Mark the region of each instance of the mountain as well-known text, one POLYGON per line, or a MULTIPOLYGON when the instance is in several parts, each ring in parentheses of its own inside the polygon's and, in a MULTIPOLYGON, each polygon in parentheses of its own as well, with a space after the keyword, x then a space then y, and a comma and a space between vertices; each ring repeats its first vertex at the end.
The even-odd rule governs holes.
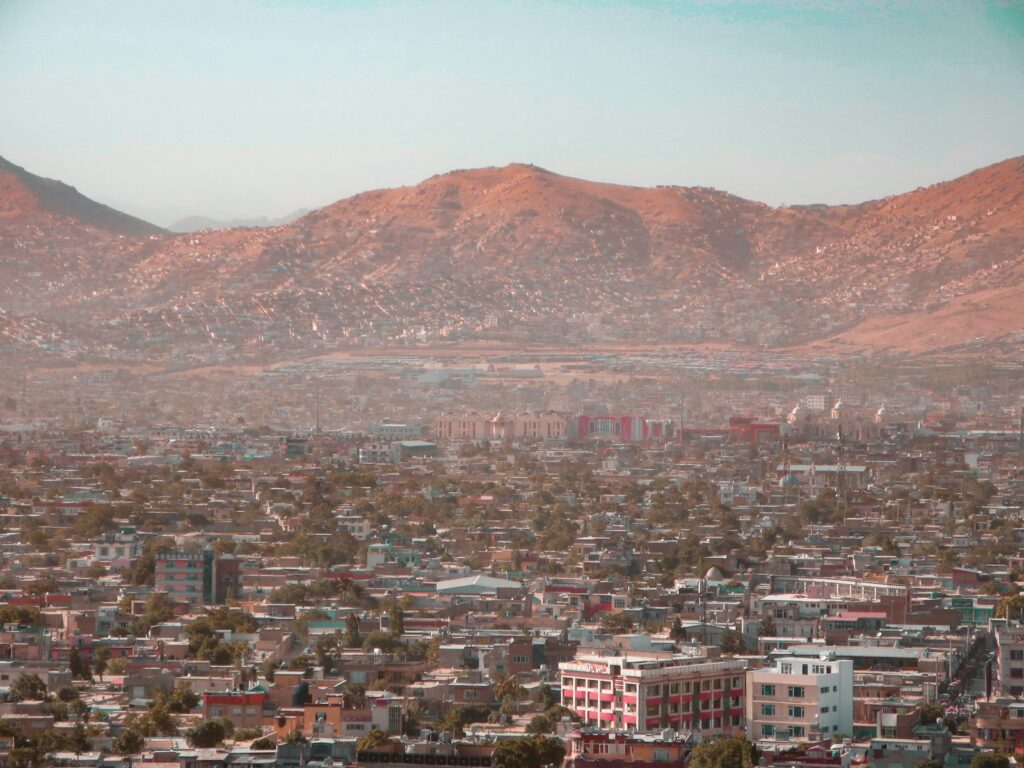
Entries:
POLYGON ((82 227, 87 227, 114 235, 137 237, 159 234, 164 231, 153 225, 96 202, 80 194, 75 188, 56 180, 39 177, 0 157, 0 227, 6 230, 13 227, 50 224, 61 220, 82 227))
POLYGON ((203 216, 189 216, 176 221, 167 227, 168 231, 176 233, 186 233, 212 229, 250 228, 278 226, 288 224, 309 213, 309 209, 300 209, 284 216, 272 218, 263 216, 252 218, 245 218, 225 220, 218 220, 203 216))
MULTIPOLYGON (((705 187, 634 187, 573 179, 527 164, 456 171, 432 177, 415 186, 368 191, 314 211, 286 225, 114 238, 95 226, 77 233, 42 228, 33 248, 18 251, 0 237, 0 306, 73 335, 60 348, 132 359, 163 359, 185 364, 217 360, 295 357, 351 345, 392 345, 477 340, 550 343, 717 343, 821 351, 873 350, 952 351, 976 347, 979 339, 1013 345, 1024 328, 1024 312, 1015 312, 1015 286, 1024 286, 1024 158, 1015 158, 927 188, 856 205, 772 207, 705 187), (953 329, 969 307, 983 308, 987 318, 970 334, 928 332, 930 320, 953 329)), ((4 191, 0 207, 13 207, 4 191)))

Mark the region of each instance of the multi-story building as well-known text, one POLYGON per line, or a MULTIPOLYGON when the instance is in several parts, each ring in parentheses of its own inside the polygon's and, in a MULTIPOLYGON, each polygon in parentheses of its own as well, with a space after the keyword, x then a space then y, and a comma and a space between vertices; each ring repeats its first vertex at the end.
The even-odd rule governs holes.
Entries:
POLYGON ((205 603, 223 603, 229 598, 238 597, 240 582, 239 561, 230 555, 215 556, 212 549, 164 552, 155 556, 155 586, 158 591, 166 592, 169 598, 194 604, 205 603))
POLYGON ((825 655, 821 658, 779 657, 774 666, 747 671, 746 721, 748 737, 753 740, 770 739, 812 741, 853 735, 853 661, 838 660, 825 655))
POLYGON ((566 765, 572 768, 646 768, 658 763, 668 766, 683 765, 691 750, 691 745, 685 735, 669 729, 658 734, 643 734, 608 731, 593 729, 585 729, 571 733, 566 765))
POLYGON ((182 600, 192 603, 205 603, 205 596, 211 594, 212 580, 212 550, 204 551, 171 551, 157 554, 155 560, 155 590, 166 592, 170 600, 182 600))
POLYGON ((236 728, 262 728, 264 713, 264 706, 268 699, 267 693, 260 691, 237 691, 208 692, 203 695, 203 709, 204 719, 213 720, 223 717, 230 719, 236 728))
POLYGON ((93 552, 93 560, 109 564, 116 568, 126 567, 130 562, 141 554, 141 540, 134 526, 121 526, 116 532, 112 531, 105 534, 96 545, 93 552))
POLYGON ((597 439, 614 440, 625 442, 640 442, 672 438, 675 434, 675 423, 669 420, 650 420, 642 417, 629 415, 598 415, 580 414, 567 419, 566 436, 570 441, 576 441, 597 439))
POLYGON ((433 420, 432 433, 435 437, 450 440, 558 440, 566 438, 567 420, 564 414, 549 411, 536 413, 528 412, 520 413, 513 416, 505 416, 500 412, 492 417, 475 412, 463 413, 442 413, 433 420))
POLYGON ((976 747, 981 749, 1014 753, 1019 755, 1024 754, 1024 700, 1018 698, 994 697, 990 699, 977 701, 977 713, 970 725, 972 739, 976 747))
POLYGON ((642 655, 604 656, 582 655, 560 666, 562 704, 576 713, 586 726, 641 732, 651 732, 669 729, 700 732, 703 736, 728 735, 743 730, 745 660, 710 660, 706 657, 651 653, 642 655))
POLYGON ((1018 626, 999 627, 995 632, 996 640, 995 670, 996 674, 996 693, 1002 696, 1021 697, 1024 693, 1024 627, 1018 626))

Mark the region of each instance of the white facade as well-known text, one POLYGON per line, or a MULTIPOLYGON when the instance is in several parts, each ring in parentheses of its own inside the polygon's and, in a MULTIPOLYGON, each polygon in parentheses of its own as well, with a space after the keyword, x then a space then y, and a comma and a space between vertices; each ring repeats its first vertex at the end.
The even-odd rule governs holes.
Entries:
POLYGON ((819 659, 796 657, 783 657, 776 660, 775 666, 752 670, 747 673, 747 735, 752 741, 778 739, 782 740, 811 741, 853 735, 853 662, 825 657, 819 659))

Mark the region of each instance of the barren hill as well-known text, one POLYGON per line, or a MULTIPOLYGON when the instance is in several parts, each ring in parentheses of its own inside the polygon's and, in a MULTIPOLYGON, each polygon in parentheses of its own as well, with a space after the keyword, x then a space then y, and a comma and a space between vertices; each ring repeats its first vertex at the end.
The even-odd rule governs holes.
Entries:
MULTIPOLYGON (((112 236, 94 223, 74 231, 41 223, 32 248, 12 248, 10 237, 0 235, 0 278, 6 264, 10 278, 0 289, 0 306, 74 331, 65 348, 98 354, 191 361, 308 354, 342 345, 395 344, 487 338, 528 341, 683 343, 709 341, 762 346, 792 346, 840 336, 834 347, 863 334, 864 348, 900 348, 898 330, 877 341, 881 317, 926 323, 929 316, 954 318, 972 294, 1024 284, 1024 158, 1015 158, 956 179, 886 199, 847 206, 796 206, 777 209, 701 186, 641 188, 579 180, 523 164, 450 172, 409 187, 371 191, 337 202, 283 226, 170 235, 143 231, 133 238, 112 236)), ((24 199, 26 184, 0 188, 0 229, 37 215, 24 199)), ((1024 319, 1002 310, 981 326, 984 338, 1001 339, 1024 328, 1024 319)), ((935 334, 906 345, 916 350, 947 345, 935 334)), ((69 218, 68 208, 40 202, 47 215, 69 218)))
POLYGON ((93 229, 110 234, 137 237, 161 233, 160 228, 96 202, 82 195, 74 188, 56 180, 39 177, 0 157, 0 226, 5 230, 34 225, 61 224, 93 229))

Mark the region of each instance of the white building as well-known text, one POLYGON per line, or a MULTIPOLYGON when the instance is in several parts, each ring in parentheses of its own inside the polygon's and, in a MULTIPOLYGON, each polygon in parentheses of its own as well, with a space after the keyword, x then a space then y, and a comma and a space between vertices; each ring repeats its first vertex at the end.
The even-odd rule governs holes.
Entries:
POLYGON ((778 657, 775 666, 747 671, 746 732, 751 740, 778 740, 811 741, 853 735, 853 661, 837 660, 824 653, 820 659, 793 657, 778 657))

